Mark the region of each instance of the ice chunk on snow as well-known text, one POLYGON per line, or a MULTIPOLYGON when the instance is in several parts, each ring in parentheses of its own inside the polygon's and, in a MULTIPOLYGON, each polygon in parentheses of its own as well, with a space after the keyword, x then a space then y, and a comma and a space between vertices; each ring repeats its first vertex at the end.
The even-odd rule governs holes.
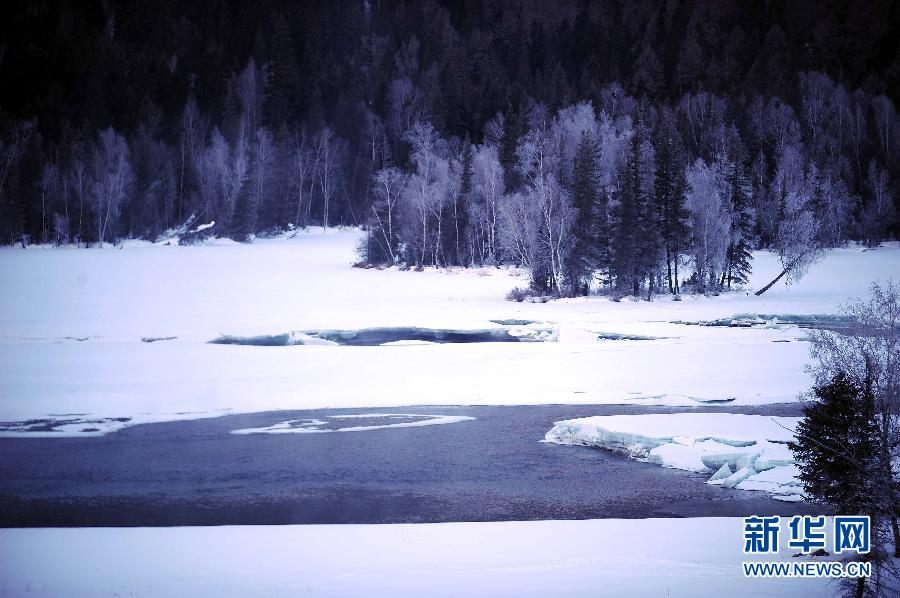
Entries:
POLYGON ((796 465, 786 465, 772 468, 748 477, 737 485, 737 489, 763 491, 782 497, 796 495, 802 495, 802 485, 799 481, 799 471, 796 465))
POLYGON ((666 443, 650 450, 647 460, 652 463, 656 463, 666 467, 676 468, 696 472, 706 472, 707 468, 698 457, 697 451, 693 447, 682 444, 674 443, 666 443))
POLYGON ((751 476, 757 473, 752 467, 744 467, 722 481, 722 486, 728 488, 734 488, 751 476))
POLYGON ((798 502, 804 499, 803 495, 797 494, 793 494, 789 495, 772 495, 772 498, 784 502, 798 502))
POLYGON ((761 444, 762 451, 753 464, 754 468, 758 471, 763 471, 793 464, 794 462, 793 454, 787 444, 779 443, 766 442, 761 444))
POLYGON ((721 466, 716 472, 706 483, 716 485, 721 485, 724 480, 732 475, 732 472, 727 463, 721 466))
POLYGON ((697 441, 691 438, 681 437, 675 437, 671 443, 665 443, 649 451, 648 461, 672 468, 696 472, 707 472, 714 468, 707 465, 707 455, 714 456, 734 450, 732 446, 712 440, 697 441))
POLYGON ((792 431, 799 418, 770 417, 738 414, 682 413, 676 414, 602 416, 560 421, 544 436, 547 442, 598 447, 624 453, 632 457, 667 467, 696 472, 715 472, 708 482, 724 487, 765 491, 773 495, 784 496, 799 493, 793 457, 786 443, 794 437, 792 431), (778 478, 757 477, 771 469, 776 469, 778 478))

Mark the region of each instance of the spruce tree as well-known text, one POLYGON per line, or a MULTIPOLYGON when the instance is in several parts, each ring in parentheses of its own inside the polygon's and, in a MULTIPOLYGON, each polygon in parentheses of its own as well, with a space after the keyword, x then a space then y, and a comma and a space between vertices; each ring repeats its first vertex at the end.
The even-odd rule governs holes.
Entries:
POLYGON ((657 136, 657 171, 656 186, 657 208, 659 213, 660 231, 666 262, 666 275, 669 292, 675 295, 679 294, 678 268, 680 254, 688 243, 688 215, 685 205, 685 180, 684 176, 685 160, 683 147, 680 135, 674 125, 674 118, 670 110, 664 108, 657 136))
POLYGON ((516 166, 517 161, 516 150, 519 138, 523 131, 521 108, 510 105, 504 114, 503 130, 499 146, 499 159, 503 169, 507 190, 514 191, 520 186, 521 182, 516 166))
POLYGON ((656 172, 655 157, 655 150, 649 139, 645 137, 637 147, 636 163, 637 179, 636 177, 637 231, 639 241, 636 244, 636 276, 640 282, 647 281, 647 299, 650 300, 656 289, 659 262, 662 251, 660 235, 660 226, 656 204, 655 176, 656 172))
POLYGON ((840 514, 869 514, 878 455, 877 440, 879 431, 876 421, 874 396, 871 390, 854 383, 844 372, 839 372, 827 383, 814 388, 815 401, 805 408, 805 417, 798 423, 796 432, 797 440, 789 445, 800 471, 799 477, 809 500, 833 506, 840 514))
POLYGON ((600 243, 606 231, 601 230, 599 214, 602 207, 597 168, 598 147, 596 141, 589 132, 583 132, 574 156, 572 190, 572 203, 577 212, 573 230, 573 245, 568 263, 567 285, 572 293, 578 295, 588 294, 591 277, 599 265, 600 243))
POLYGON ((732 124, 729 128, 727 136, 726 177, 730 192, 732 217, 729 244, 726 256, 726 265, 723 271, 721 286, 731 289, 733 284, 747 284, 752 268, 751 240, 753 232, 753 225, 751 209, 752 188, 745 166, 746 154, 736 127, 732 124))
POLYGON ((616 201, 613 238, 610 269, 615 281, 616 294, 620 296, 631 293, 636 296, 640 293, 640 280, 636 274, 637 262, 638 224, 639 217, 637 191, 638 170, 637 165, 637 141, 635 137, 630 145, 619 185, 615 192, 616 201))
POLYGON ((733 284, 747 284, 752 268, 752 255, 750 242, 753 225, 750 206, 750 184, 742 164, 736 162, 731 165, 730 173, 728 177, 731 188, 733 217, 731 227, 731 237, 727 255, 727 262, 723 277, 723 285, 730 290, 733 284))
POLYGON ((456 264, 461 266, 468 265, 465 260, 466 236, 469 226, 470 219, 468 209, 470 195, 472 191, 474 171, 473 166, 473 150, 470 138, 467 133, 464 141, 462 153, 462 160, 460 180, 460 189, 458 195, 454 200, 455 240, 455 252, 456 264))
POLYGON ((236 241, 243 243, 250 242, 256 229, 257 219, 257 207, 247 185, 244 185, 240 191, 237 198, 231 222, 231 238, 236 241))

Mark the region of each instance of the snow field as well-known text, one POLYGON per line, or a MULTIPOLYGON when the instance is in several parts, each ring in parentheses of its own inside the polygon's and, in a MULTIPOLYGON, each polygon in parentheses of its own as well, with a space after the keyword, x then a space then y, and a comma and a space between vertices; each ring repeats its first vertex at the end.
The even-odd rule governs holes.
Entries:
MULTIPOLYGON (((742 576, 743 527, 741 518, 606 520, 377 525, 150 528, 0 529, 0 595, 59 596, 81 597, 103 595, 193 597, 262 596, 521 596, 760 597, 816 597, 833 590, 834 585, 826 579, 761 579, 742 576)), ((760 560, 792 560, 788 549, 760 560)))
MULTIPOLYGON (((522 273, 507 269, 401 271, 352 268, 354 246, 361 233, 354 230, 310 230, 291 238, 263 240, 247 245, 218 240, 200 246, 182 247, 130 242, 117 249, 0 248, 0 268, 6 291, 0 294, 0 423, 0 435, 20 434, 22 421, 74 413, 99 423, 65 425, 45 435, 91 435, 139 423, 263 410, 461 404, 606 403, 691 406, 727 401, 734 406, 790 402, 809 385, 807 332, 791 325, 748 329, 710 328, 669 323, 724 318, 743 313, 792 314, 833 313, 851 297, 865 294, 872 279, 900 278, 900 246, 894 243, 870 252, 856 247, 833 250, 795 287, 776 286, 761 298, 742 292, 672 301, 663 295, 651 302, 590 297, 535 304, 504 301, 507 290, 527 283, 522 273), (299 330, 350 330, 379 326, 413 326, 468 330, 498 327, 497 321, 517 322, 506 327, 513 334, 544 342, 448 345, 401 342, 379 347, 319 346, 216 346, 207 342, 221 336, 289 335, 299 330)), ((777 273, 777 260, 769 253, 757 252, 752 287, 759 287, 777 273)))

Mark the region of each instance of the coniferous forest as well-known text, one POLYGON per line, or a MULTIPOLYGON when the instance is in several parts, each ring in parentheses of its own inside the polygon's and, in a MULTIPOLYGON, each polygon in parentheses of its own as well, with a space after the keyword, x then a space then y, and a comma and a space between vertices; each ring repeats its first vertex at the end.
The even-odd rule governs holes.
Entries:
POLYGON ((360 225, 368 232, 359 250, 361 263, 417 267, 516 264, 530 269, 534 292, 573 295, 604 289, 618 296, 725 290, 746 282, 754 248, 772 249, 781 257, 785 276, 799 276, 822 249, 856 241, 873 246, 900 233, 900 125, 894 105, 900 91, 900 4, 888 1, 848 2, 629 1, 315 1, 37 0, 5 6, 0 24, 0 241, 4 244, 69 244, 93 248, 131 237, 153 241, 170 236, 188 244, 213 234, 244 242, 306 226, 360 225))

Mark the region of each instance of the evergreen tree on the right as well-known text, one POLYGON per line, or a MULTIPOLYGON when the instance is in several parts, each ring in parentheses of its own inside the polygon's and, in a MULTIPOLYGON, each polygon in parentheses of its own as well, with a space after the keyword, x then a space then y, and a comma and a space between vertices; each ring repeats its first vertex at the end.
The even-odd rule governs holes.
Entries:
POLYGON ((872 477, 877 469, 878 446, 877 441, 879 431, 876 421, 874 397, 871 389, 860 387, 841 371, 828 383, 814 388, 815 401, 805 407, 805 417, 797 424, 796 441, 789 445, 794 455, 807 498, 814 502, 824 503, 834 507, 841 514, 868 514, 872 490, 872 477))
MULTIPOLYGON (((797 425, 795 431, 796 441, 789 444, 797 464, 806 499, 812 502, 828 505, 837 515, 859 515, 872 517, 873 544, 878 545, 879 526, 884 512, 894 513, 897 505, 883 502, 879 489, 883 468, 879 467, 881 452, 879 423, 872 377, 867 375, 862 384, 843 371, 838 371, 829 381, 813 388, 814 400, 804 408, 805 416, 797 425)), ((867 593, 867 577, 845 578, 847 594, 859 597, 867 595, 883 595, 878 580, 871 594, 867 593)), ((882 550, 876 549, 862 558, 874 561, 877 570, 886 556, 882 550)), ((873 579, 880 579, 877 572, 873 579)))

